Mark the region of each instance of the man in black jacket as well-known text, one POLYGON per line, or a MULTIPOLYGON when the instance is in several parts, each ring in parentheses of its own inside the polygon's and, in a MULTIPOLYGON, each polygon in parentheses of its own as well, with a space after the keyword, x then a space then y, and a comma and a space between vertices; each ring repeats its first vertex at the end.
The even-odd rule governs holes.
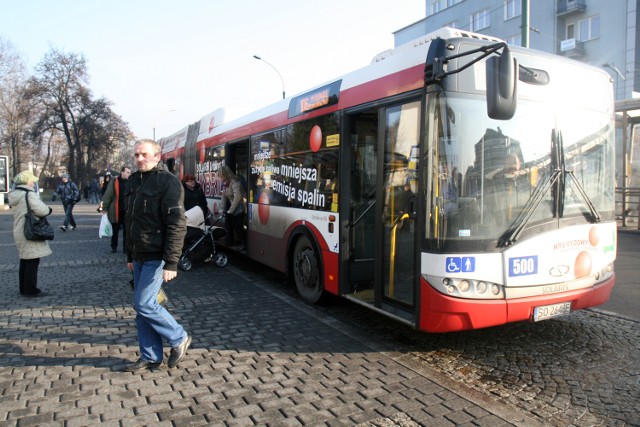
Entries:
POLYGON ((184 357, 191 342, 191 338, 184 329, 165 308, 158 304, 157 297, 162 283, 174 279, 177 275, 177 266, 181 253, 186 230, 186 223, 183 205, 184 192, 180 181, 166 169, 160 160, 161 148, 154 140, 144 139, 136 142, 134 154, 137 171, 130 176, 125 194, 127 207, 125 217, 127 240, 128 267, 133 273, 135 286, 134 291, 134 303, 140 352, 140 358, 123 369, 131 372, 160 366, 163 358, 163 339, 172 347, 168 363, 169 368, 175 367, 184 357))

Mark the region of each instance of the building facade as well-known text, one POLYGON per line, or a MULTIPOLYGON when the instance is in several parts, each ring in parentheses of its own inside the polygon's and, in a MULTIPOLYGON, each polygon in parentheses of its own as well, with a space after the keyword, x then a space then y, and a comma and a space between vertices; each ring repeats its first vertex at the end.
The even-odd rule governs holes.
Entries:
POLYGON ((637 12, 639 0, 618 0, 612 1, 594 0, 425 0, 427 17, 394 32, 394 44, 398 46, 443 26, 447 26, 500 38, 514 45, 522 45, 523 6, 525 10, 524 16, 529 16, 528 47, 572 58, 604 69, 611 74, 614 85, 616 100, 628 99, 640 96, 640 66, 640 50, 636 48, 640 43, 637 12))

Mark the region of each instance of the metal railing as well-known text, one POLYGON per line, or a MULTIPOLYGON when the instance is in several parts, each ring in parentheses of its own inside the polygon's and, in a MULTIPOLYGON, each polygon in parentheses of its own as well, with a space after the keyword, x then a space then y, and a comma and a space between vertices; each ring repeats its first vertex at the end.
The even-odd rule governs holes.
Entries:
POLYGON ((638 224, 638 229, 640 229, 639 213, 640 203, 640 188, 628 187, 616 187, 615 192, 615 210, 616 220, 621 221, 622 227, 627 227, 632 220, 638 224))

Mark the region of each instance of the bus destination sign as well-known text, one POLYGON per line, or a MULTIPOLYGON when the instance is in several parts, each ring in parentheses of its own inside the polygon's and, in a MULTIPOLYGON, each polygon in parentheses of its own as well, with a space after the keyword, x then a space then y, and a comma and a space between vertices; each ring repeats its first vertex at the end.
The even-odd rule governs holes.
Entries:
POLYGON ((289 107, 288 117, 292 118, 317 109, 337 104, 338 103, 341 84, 341 80, 340 80, 313 90, 301 95, 295 97, 291 99, 289 107))

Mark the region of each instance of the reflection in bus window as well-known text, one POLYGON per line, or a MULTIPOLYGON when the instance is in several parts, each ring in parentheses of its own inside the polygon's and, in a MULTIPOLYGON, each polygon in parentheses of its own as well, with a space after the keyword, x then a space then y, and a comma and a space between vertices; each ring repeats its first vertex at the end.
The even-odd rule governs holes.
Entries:
MULTIPOLYGON (((609 217, 612 197, 610 188, 612 180, 611 172, 604 169, 613 153, 606 151, 608 135, 612 132, 607 114, 586 110, 570 114, 550 109, 547 104, 522 101, 518 106, 518 111, 512 122, 494 121, 486 117, 482 100, 460 96, 443 98, 431 104, 432 113, 427 116, 428 123, 427 132, 433 148, 429 153, 433 168, 427 171, 429 216, 427 220, 427 236, 439 249, 460 247, 484 240, 496 241, 520 220, 517 215, 530 208, 526 225, 549 224, 557 215, 556 201, 549 187, 549 180, 556 167, 552 161, 552 136, 565 129, 582 129, 582 134, 572 135, 571 144, 564 133, 566 169, 574 173, 597 210, 609 217), (530 203, 532 196, 539 189, 542 197, 539 203, 530 203), (537 116, 535 122, 528 119, 533 115, 537 116)), ((584 216, 590 212, 573 179, 566 179, 564 197, 564 218, 573 215, 584 216)))
POLYGON ((338 185, 337 180, 339 139, 334 138, 339 135, 339 122, 337 113, 289 125, 286 129, 253 137, 251 145, 251 172, 250 199, 255 203, 277 206, 288 206, 316 210, 337 212, 338 185), (320 130, 321 139, 314 140, 311 133, 314 128, 320 130), (328 145, 327 136, 332 136, 337 143, 328 145))

